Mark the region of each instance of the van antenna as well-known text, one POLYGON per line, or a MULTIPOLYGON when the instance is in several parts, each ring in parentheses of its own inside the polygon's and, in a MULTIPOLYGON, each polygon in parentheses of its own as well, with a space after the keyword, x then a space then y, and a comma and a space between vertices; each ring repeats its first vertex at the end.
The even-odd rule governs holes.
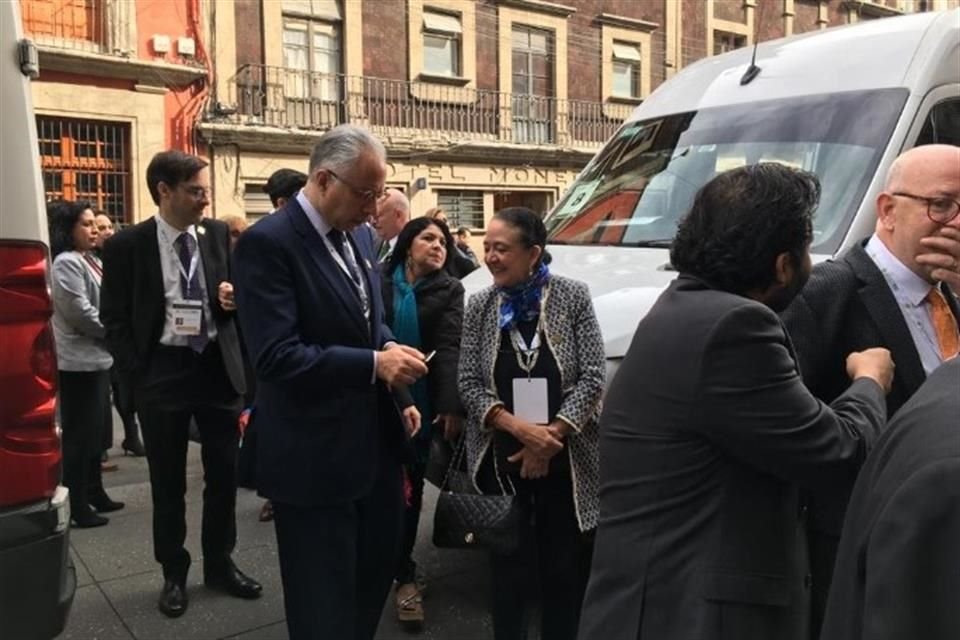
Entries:
POLYGON ((750 83, 758 76, 761 71, 760 67, 756 65, 756 59, 759 42, 759 29, 762 19, 763 5, 761 5, 757 12, 754 36, 754 45, 750 64, 744 73, 740 80, 740 85, 744 86, 750 83))

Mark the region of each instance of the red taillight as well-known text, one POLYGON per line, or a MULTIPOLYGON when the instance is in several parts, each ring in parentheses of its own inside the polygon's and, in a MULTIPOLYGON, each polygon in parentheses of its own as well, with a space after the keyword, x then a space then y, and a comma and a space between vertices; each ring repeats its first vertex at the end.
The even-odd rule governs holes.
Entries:
POLYGON ((49 260, 46 245, 36 242, 2 240, 0 244, 0 507, 30 502, 52 496, 59 481, 61 453, 55 418, 57 365, 50 323, 52 311, 48 280, 49 260))

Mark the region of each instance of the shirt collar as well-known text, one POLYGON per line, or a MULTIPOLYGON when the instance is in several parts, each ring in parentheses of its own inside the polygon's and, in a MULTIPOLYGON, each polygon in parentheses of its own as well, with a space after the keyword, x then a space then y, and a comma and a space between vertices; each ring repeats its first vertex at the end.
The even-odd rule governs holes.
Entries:
POLYGON ((325 237, 333 229, 325 220, 319 212, 310 202, 306 196, 302 188, 295 197, 297 201, 306 214, 309 221, 321 237, 325 237))
POLYGON ((894 289, 895 296, 915 306, 922 305, 933 285, 922 278, 912 271, 895 256, 878 237, 874 234, 867 243, 865 249, 894 289))
MULTIPOLYGON (((171 225, 158 214, 155 215, 155 219, 158 229, 168 244, 173 244, 183 231, 177 229, 171 225)), ((197 230, 196 225, 190 225, 185 231, 191 235, 195 242, 197 239, 197 230)))

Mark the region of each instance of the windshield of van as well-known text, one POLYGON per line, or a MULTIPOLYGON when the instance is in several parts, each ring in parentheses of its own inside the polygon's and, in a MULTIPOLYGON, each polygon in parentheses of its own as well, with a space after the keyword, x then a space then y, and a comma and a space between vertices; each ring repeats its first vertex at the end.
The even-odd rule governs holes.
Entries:
POLYGON ((832 254, 838 247, 874 173, 907 97, 906 89, 883 89, 777 100, 713 108, 625 124, 587 166, 545 220, 551 244, 669 247, 681 217, 689 210, 697 190, 720 172, 758 162, 777 162, 815 172, 822 184, 822 198, 814 219, 813 253, 832 254))

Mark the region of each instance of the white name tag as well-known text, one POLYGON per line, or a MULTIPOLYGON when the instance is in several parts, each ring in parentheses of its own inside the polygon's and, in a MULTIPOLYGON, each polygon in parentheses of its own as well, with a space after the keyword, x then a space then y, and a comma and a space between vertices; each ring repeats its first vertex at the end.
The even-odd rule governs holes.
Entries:
POLYGON ((203 310, 201 301, 195 300, 178 300, 172 304, 173 314, 173 329, 175 335, 192 336, 200 335, 203 310))
POLYGON ((521 419, 534 424, 541 424, 545 425, 549 423, 548 390, 548 383, 546 378, 513 378, 513 401, 514 415, 521 419))

